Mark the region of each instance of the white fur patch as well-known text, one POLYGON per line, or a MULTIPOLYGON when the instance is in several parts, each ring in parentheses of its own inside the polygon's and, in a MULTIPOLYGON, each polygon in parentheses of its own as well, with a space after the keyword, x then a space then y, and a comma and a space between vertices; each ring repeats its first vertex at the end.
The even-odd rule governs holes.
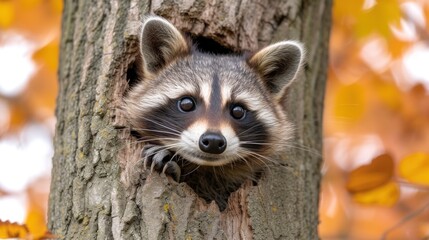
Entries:
POLYGON ((222 104, 222 108, 224 108, 225 107, 227 102, 230 100, 232 92, 232 89, 230 85, 224 84, 223 84, 221 88, 221 94, 222 104))
POLYGON ((143 112, 148 111, 152 109, 157 108, 167 103, 171 99, 177 99, 184 96, 189 95, 193 95, 196 90, 194 86, 190 84, 181 83, 180 85, 176 85, 175 87, 171 87, 167 89, 166 87, 161 87, 155 92, 148 93, 143 96, 140 100, 139 107, 143 112))
POLYGON ((239 140, 235 132, 231 126, 229 124, 221 123, 220 130, 222 134, 225 138, 227 141, 227 147, 224 153, 222 154, 228 155, 235 154, 239 146, 239 140))
POLYGON ((186 130, 181 134, 180 153, 184 157, 190 161, 203 166, 220 166, 228 164, 235 160, 237 155, 236 154, 238 150, 239 146, 239 140, 234 131, 228 124, 221 124, 220 132, 223 134, 227 141, 227 147, 225 151, 220 154, 209 154, 204 152, 200 150, 199 146, 199 142, 200 136, 206 132, 208 128, 208 125, 206 121, 198 121, 193 124, 186 130), (204 156, 214 157, 217 160, 211 161, 204 160, 204 156), (200 156, 202 157, 196 157, 195 155, 200 156))
POLYGON ((236 100, 239 101, 246 103, 249 109, 257 113, 257 118, 261 121, 266 125, 272 125, 278 121, 278 120, 272 108, 266 105, 261 97, 257 97, 260 95, 256 95, 248 92, 242 91, 241 93, 240 91, 236 97, 236 100))
POLYGON ((210 104, 211 91, 211 87, 209 82, 202 82, 200 85, 200 95, 204 102, 204 105, 205 103, 207 109, 209 108, 210 104))
POLYGON ((207 122, 205 121, 198 121, 194 123, 184 131, 182 132, 181 137, 181 144, 184 149, 187 149, 192 152, 197 153, 201 151, 199 148, 199 140, 201 135, 207 131, 207 122))
POLYGON ((236 101, 246 103, 249 109, 250 110, 255 111, 259 111, 266 108, 266 103, 265 105, 262 98, 257 95, 253 93, 253 94, 249 92, 244 91, 240 91, 236 96, 236 101))

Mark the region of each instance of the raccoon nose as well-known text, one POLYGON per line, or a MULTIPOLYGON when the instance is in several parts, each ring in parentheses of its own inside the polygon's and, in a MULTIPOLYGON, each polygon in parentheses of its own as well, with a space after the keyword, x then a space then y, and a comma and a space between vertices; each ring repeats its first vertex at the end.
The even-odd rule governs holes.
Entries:
POLYGON ((199 147, 203 152, 215 154, 219 154, 225 151, 226 147, 227 146, 225 137, 221 134, 217 133, 207 132, 202 135, 201 136, 199 140, 199 147))

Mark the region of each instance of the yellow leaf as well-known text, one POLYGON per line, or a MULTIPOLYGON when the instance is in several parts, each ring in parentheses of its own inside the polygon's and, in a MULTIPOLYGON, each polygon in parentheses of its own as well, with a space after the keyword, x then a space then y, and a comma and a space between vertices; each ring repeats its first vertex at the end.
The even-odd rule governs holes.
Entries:
POLYGON ((8 221, 4 221, 0 220, 0 237, 1 239, 10 238, 16 238, 23 239, 28 237, 28 231, 25 225, 20 224, 16 223, 12 223, 8 221))
POLYGON ((376 32, 380 34, 385 37, 389 37, 393 36, 390 28, 389 24, 394 24, 398 23, 401 17, 401 12, 399 2, 393 2, 390 0, 379 0, 374 7, 363 13, 358 20, 358 32, 363 29, 359 29, 367 27, 369 31, 359 32, 365 36, 372 33, 372 32, 376 32))
POLYGON ((63 1, 61 0, 51 0, 51 6, 54 11, 58 13, 62 13, 63 5, 63 1))
POLYGON ((398 89, 397 85, 392 82, 389 82, 372 80, 372 81, 375 86, 373 87, 377 90, 378 96, 383 103, 391 109, 394 110, 398 110, 400 107, 403 100, 401 94, 400 90, 398 89))
POLYGON ((397 38, 390 38, 388 42, 387 40, 387 47, 389 51, 389 52, 393 58, 398 58, 400 57, 407 51, 411 44, 410 43, 410 42, 403 41, 397 38))
POLYGON ((429 185, 429 154, 421 152, 417 152, 406 157, 402 159, 399 165, 399 175, 405 179, 412 183, 420 184, 429 185))
POLYGON ((18 103, 11 102, 13 103, 9 105, 10 109, 10 113, 9 126, 11 129, 18 129, 24 125, 28 119, 29 113, 28 109, 21 103, 17 102, 18 103))
POLYGON ((30 206, 25 222, 31 235, 36 239, 43 237, 47 231, 47 229, 45 221, 45 213, 37 206, 33 204, 33 205, 30 206))
POLYGON ((22 6, 27 9, 33 9, 37 7, 39 5, 41 5, 41 0, 21 0, 21 6, 22 6))
POLYGON ((346 188, 349 192, 354 193, 366 191, 370 191, 383 185, 390 181, 393 175, 394 163, 392 159, 389 154, 384 154, 372 160, 371 164, 364 165, 354 170, 350 173, 346 188))
POLYGON ((13 2, 14 1, 0 1, 0 28, 5 28, 9 27, 12 23, 15 17, 15 8, 13 2))
MULTIPOLYGON (((365 37, 373 33, 377 33, 385 37, 391 38, 393 35, 390 29, 390 24, 399 24, 401 13, 400 6, 398 1, 384 0, 378 0, 375 5, 368 9, 362 9, 365 1, 359 0, 355 0, 353 1, 337 1, 334 7, 334 14, 335 18, 340 18, 347 19, 350 26, 355 32, 358 37, 365 37)), ((340 22, 337 19, 336 22, 340 22)))
POLYGON ((39 64, 45 65, 52 71, 56 72, 58 66, 59 56, 59 47, 58 40, 54 40, 40 49, 35 52, 33 56, 34 60, 39 64))
POLYGON ((333 14, 335 18, 344 17, 354 17, 358 15, 361 12, 364 5, 364 0, 354 0, 352 1, 334 1, 334 3, 333 14))
POLYGON ((343 119, 350 122, 356 122, 361 119, 365 111, 365 92, 363 87, 359 83, 355 83, 350 85, 341 85, 337 90, 336 94, 334 98, 334 112, 335 118, 339 119, 343 119))
POLYGON ((367 191, 354 194, 353 197, 354 201, 364 204, 375 204, 385 206, 390 206, 394 205, 397 201, 399 197, 400 193, 398 185, 395 182, 391 181, 386 184, 377 188, 367 191))

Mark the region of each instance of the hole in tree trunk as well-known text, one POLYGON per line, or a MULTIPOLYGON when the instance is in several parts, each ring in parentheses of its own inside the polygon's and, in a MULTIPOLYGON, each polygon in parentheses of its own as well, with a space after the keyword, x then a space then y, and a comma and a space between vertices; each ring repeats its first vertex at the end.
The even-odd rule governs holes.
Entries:
POLYGON ((134 61, 129 64, 128 67, 126 77, 128 84, 128 88, 130 89, 134 87, 137 83, 143 79, 143 74, 142 65, 141 61, 140 56, 136 56, 134 61))
POLYGON ((232 50, 222 45, 214 40, 213 39, 201 36, 191 36, 192 41, 197 50, 204 53, 219 54, 238 54, 232 50))

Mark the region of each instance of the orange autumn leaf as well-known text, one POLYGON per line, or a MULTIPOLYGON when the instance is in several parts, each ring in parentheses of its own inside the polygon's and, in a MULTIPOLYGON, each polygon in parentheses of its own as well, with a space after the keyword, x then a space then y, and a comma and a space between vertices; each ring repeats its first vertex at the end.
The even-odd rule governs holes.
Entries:
POLYGON ((15 17, 15 7, 13 2, 11 1, 0 1, 0 28, 8 28, 12 23, 15 17))
POLYGON ((2 239, 13 238, 24 239, 28 238, 29 231, 25 225, 16 223, 12 223, 8 221, 4 221, 0 220, 0 238, 2 239))
POLYGON ((9 105, 10 111, 10 117, 9 121, 10 127, 12 130, 21 128, 26 122, 28 119, 29 114, 25 106, 22 102, 15 102, 9 105))
POLYGON ((31 113, 31 116, 37 119, 44 119, 48 118, 53 115, 53 110, 55 107, 55 99, 57 91, 57 82, 56 73, 50 69, 46 68, 41 68, 30 80, 26 89, 24 93, 24 100, 27 105, 26 105, 31 113))
POLYGON ((59 0, 51 0, 50 3, 52 9, 56 12, 60 14, 61 14, 63 7, 63 1, 59 0))
POLYGON ((37 7, 37 6, 41 4, 42 0, 21 0, 20 2, 22 7, 26 9, 33 9, 37 7))
POLYGON ((399 198, 400 192, 398 185, 395 182, 391 181, 388 183, 376 188, 371 189, 371 190, 360 192, 353 194, 353 200, 359 203, 366 204, 373 204, 385 206, 391 206, 395 204, 399 198))
POLYGON ((372 190, 381 186, 385 184, 390 181, 393 175, 394 165, 393 159, 387 154, 383 154, 373 159, 371 163, 357 168, 350 173, 346 188, 349 192, 354 193, 372 190))
POLYGON ((388 41, 387 42, 387 47, 389 51, 389 52, 393 58, 398 58, 402 56, 409 48, 410 47, 410 43, 396 38, 392 38, 388 41))
POLYGON ((33 58, 38 64, 43 66, 44 65, 48 67, 51 71, 56 72, 58 67, 59 51, 59 44, 58 39, 55 39, 43 47, 39 49, 34 53, 33 58))
POLYGON ((367 10, 361 11, 357 18, 357 22, 355 28, 357 35, 361 37, 365 37, 369 35, 374 32, 380 34, 384 37, 390 39, 393 35, 390 29, 390 24, 398 24, 402 15, 399 4, 392 4, 392 0, 378 0, 374 6, 367 10))
POLYGON ((30 208, 27 214, 27 219, 26 217, 25 223, 29 231, 34 239, 40 239, 44 236, 47 231, 47 228, 45 224, 45 213, 38 207, 34 205, 29 207, 30 208))
POLYGON ((417 152, 406 157, 402 159, 399 165, 399 175, 410 182, 418 184, 429 185, 429 154, 421 152, 417 152))
POLYGON ((393 34, 390 30, 390 24, 398 24, 401 17, 401 12, 399 4, 392 3, 392 0, 379 0, 372 6, 368 8, 366 5, 364 0, 357 0, 353 1, 335 1, 334 10, 333 14, 335 22, 341 22, 354 31, 357 37, 362 38, 366 37, 373 33, 377 33, 386 38, 392 39, 393 34))
POLYGON ((422 239, 427 239, 429 236, 429 222, 423 222, 419 224, 419 235, 421 238, 422 239))
MULTIPOLYGON (((429 16, 429 3, 426 3, 423 8, 424 12, 425 17, 426 16, 429 16)), ((425 25, 428 32, 429 32, 429 17, 426 17, 426 23, 425 25)))
POLYGON ((401 102, 402 100, 401 90, 399 89, 397 85, 392 82, 383 81, 380 77, 381 76, 374 76, 371 80, 371 84, 370 88, 374 89, 376 91, 378 99, 382 102, 381 103, 385 105, 385 107, 393 111, 399 111, 400 108, 403 103, 401 102))
POLYGON ((359 121, 362 117, 365 111, 366 101, 365 90, 360 84, 355 83, 350 85, 340 85, 337 90, 336 94, 334 98, 334 115, 336 119, 343 119, 351 123, 359 121))
POLYGON ((354 18, 358 16, 362 10, 365 1, 363 0, 356 0, 354 1, 335 1, 334 4, 333 14, 334 18, 354 17, 354 18))

